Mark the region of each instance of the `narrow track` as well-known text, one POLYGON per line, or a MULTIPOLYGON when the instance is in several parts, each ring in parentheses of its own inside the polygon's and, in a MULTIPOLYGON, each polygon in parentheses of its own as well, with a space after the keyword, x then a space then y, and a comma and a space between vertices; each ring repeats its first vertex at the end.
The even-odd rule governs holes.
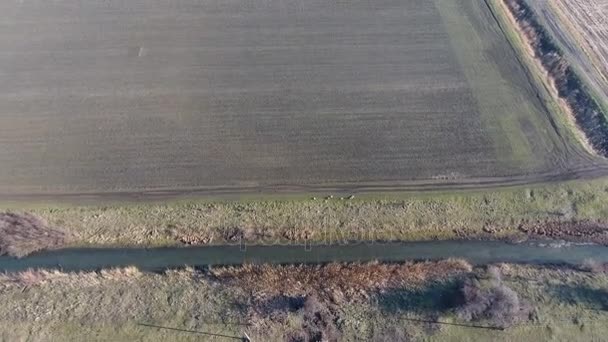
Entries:
POLYGON ((374 181, 354 183, 313 184, 280 184, 245 187, 207 187, 176 189, 154 189, 130 191, 54 193, 30 193, 26 194, 8 193, 0 193, 0 200, 7 201, 45 201, 49 200, 70 202, 118 200, 137 201, 147 201, 162 200, 189 197, 210 197, 235 196, 251 194, 266 195, 270 196, 284 194, 321 194, 332 193, 337 194, 403 192, 424 192, 470 190, 482 190, 517 186, 546 184, 574 180, 589 180, 608 176, 608 162, 597 161, 596 165, 570 169, 566 171, 541 173, 508 177, 495 177, 454 180, 430 180, 395 182, 374 181))

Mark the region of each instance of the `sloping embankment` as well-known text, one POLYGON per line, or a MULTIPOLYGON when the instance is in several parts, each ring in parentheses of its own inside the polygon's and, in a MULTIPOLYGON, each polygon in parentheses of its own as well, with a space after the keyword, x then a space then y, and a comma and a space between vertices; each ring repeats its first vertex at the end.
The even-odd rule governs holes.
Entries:
POLYGON ((510 11, 537 57, 555 83, 559 97, 564 100, 573 114, 577 125, 581 129, 592 148, 600 155, 608 158, 608 121, 601 108, 589 93, 586 87, 564 56, 562 51, 553 40, 550 35, 539 22, 531 8, 526 4, 525 0, 502 0, 510 11))

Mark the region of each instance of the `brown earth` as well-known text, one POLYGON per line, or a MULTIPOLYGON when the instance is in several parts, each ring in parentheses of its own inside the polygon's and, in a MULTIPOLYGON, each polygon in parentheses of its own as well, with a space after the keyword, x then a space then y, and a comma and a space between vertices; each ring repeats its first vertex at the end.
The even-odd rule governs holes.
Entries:
POLYGON ((525 233, 531 239, 547 239, 562 240, 574 242, 591 242, 604 245, 608 245, 608 224, 590 221, 571 221, 569 222, 539 222, 523 224, 519 226, 519 230, 525 233))

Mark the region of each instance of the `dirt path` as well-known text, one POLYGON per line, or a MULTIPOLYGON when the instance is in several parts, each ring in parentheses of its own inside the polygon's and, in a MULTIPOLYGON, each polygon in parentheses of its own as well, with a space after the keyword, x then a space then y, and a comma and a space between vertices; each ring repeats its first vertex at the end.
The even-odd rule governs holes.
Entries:
POLYGON ((400 192, 422 192, 502 188, 504 187, 550 183, 581 179, 595 179, 608 176, 608 162, 597 161, 596 165, 544 173, 507 177, 477 178, 453 180, 440 180, 393 182, 372 182, 317 184, 306 185, 284 184, 244 187, 219 187, 168 189, 153 189, 140 191, 108 192, 39 193, 22 194, 0 193, 0 201, 61 201, 82 203, 87 202, 94 203, 111 200, 143 201, 154 200, 167 200, 179 198, 198 197, 228 197, 251 194, 266 196, 286 194, 325 194, 329 193, 338 194, 400 192))

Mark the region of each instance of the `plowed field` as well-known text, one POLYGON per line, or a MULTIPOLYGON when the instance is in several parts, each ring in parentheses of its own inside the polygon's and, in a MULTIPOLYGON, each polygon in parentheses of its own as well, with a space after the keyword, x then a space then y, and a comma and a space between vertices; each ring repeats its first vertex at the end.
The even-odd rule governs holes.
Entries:
POLYGON ((275 189, 281 187, 388 187, 411 184, 486 183, 554 177, 591 165, 592 158, 586 155, 546 107, 486 2, 478 0, 432 0, 324 1, 266 0, 251 2, 236 0, 31 1, 1 1, 0 12, 5 13, 0 32, 0 191, 1 195, 90 193, 222 189, 275 189))

